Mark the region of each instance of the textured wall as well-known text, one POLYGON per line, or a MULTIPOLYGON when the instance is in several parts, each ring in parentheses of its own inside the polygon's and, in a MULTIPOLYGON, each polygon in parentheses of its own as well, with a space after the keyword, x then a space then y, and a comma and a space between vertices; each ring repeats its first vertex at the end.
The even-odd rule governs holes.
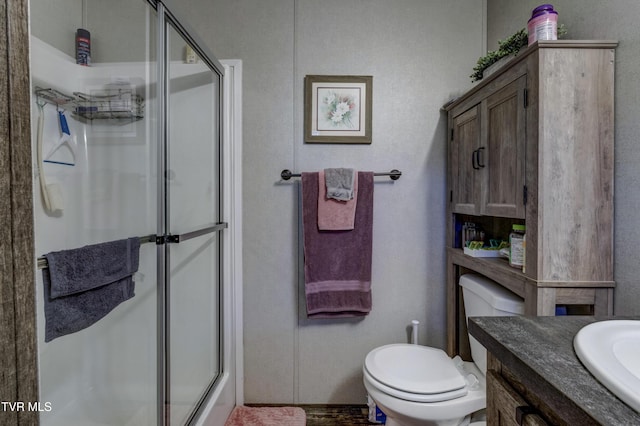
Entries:
POLYGON ((247 402, 362 403, 366 399, 360 371, 366 352, 381 344, 407 341, 406 328, 414 318, 421 321, 420 339, 424 343, 442 347, 445 340, 444 214, 445 210, 445 121, 439 110, 446 101, 470 87, 469 73, 484 47, 483 0, 430 1, 338 0, 281 0, 193 1, 194 7, 185 8, 191 24, 218 58, 242 58, 244 73, 244 303, 245 393, 247 402), (404 175, 395 183, 377 177, 374 197, 373 312, 362 320, 331 321, 306 319, 301 272, 301 240, 299 224, 298 182, 279 183, 280 170, 310 171, 337 166, 350 166, 363 170, 386 171, 398 167, 404 175), (373 144, 365 146, 307 145, 303 143, 303 78, 307 74, 373 75, 373 144))
POLYGON ((70 56, 75 58, 75 30, 83 25, 83 15, 82 0, 55 0, 57 1, 30 0, 30 30, 33 35, 55 47, 70 56))
POLYGON ((145 0, 111 0, 107 2, 100 0, 30 0, 30 13, 32 34, 70 56, 75 58, 75 33, 77 28, 87 28, 91 33, 91 58, 93 63, 145 61, 147 53, 155 57, 155 52, 147 47, 149 40, 142 36, 144 27, 155 35, 154 22, 150 15, 155 14, 145 0), (129 13, 121 13, 124 9, 129 13))
MULTIPOLYGON (((564 23, 568 30, 567 38, 588 40, 595 39, 618 40, 619 45, 616 51, 615 90, 615 219, 614 223, 615 257, 614 277, 617 285, 615 292, 614 311, 616 315, 640 315, 640 288, 638 284, 640 272, 637 250, 640 233, 638 210, 640 203, 640 151, 637 146, 640 133, 640 87, 638 83, 640 76, 640 34, 635 20, 640 13, 640 3, 635 0, 616 0, 605 5, 598 0, 554 0, 554 7, 559 13, 559 22, 564 23)), ((489 49, 496 49, 498 40, 504 39, 526 25, 532 9, 541 3, 536 0, 517 2, 506 0, 487 0, 487 44, 489 49)))

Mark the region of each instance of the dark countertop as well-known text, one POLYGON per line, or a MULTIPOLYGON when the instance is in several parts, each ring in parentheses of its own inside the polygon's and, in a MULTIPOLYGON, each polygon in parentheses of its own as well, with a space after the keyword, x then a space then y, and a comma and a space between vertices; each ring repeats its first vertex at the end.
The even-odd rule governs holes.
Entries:
MULTIPOLYGON (((604 425, 640 425, 640 414, 628 406, 597 381, 582 364, 575 354, 573 347, 573 338, 582 327, 596 321, 608 319, 582 316, 534 317, 514 316, 510 317, 472 317, 469 322, 469 332, 531 391, 540 397, 561 418, 571 425, 599 424, 604 425)), ((611 319, 640 319, 616 317, 611 319)))

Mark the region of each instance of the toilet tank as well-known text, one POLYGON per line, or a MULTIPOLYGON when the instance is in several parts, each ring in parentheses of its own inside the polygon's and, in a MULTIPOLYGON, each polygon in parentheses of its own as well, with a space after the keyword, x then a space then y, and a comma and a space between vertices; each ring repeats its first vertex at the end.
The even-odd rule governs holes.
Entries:
MULTIPOLYGON (((475 274, 465 274, 460 277, 459 283, 462 288, 465 311, 467 322, 469 317, 490 316, 511 316, 524 314, 524 302, 522 298, 493 281, 483 276, 475 274)), ((472 357, 474 362, 482 372, 486 374, 486 350, 476 339, 469 335, 470 344, 472 357)))

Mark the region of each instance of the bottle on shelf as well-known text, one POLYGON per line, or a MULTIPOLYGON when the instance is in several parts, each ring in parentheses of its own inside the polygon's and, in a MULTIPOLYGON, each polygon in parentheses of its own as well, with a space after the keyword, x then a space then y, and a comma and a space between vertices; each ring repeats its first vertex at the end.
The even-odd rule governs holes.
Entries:
POLYGON ((525 233, 526 229, 525 225, 515 224, 512 226, 512 230, 509 236, 510 250, 509 261, 509 265, 513 267, 522 269, 524 265, 524 247, 525 233))
POLYGON ((480 241, 484 242, 485 238, 485 234, 483 230, 474 223, 472 222, 465 222, 462 229, 462 247, 467 247, 470 242, 476 241, 480 241))

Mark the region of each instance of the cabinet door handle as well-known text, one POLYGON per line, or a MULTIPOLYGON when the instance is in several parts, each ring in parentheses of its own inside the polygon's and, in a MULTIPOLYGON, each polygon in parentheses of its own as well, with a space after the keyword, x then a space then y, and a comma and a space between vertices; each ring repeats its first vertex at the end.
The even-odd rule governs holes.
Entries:
POLYGON ((472 152, 472 165, 473 169, 477 170, 481 169, 480 168, 478 164, 478 158, 479 150, 477 149, 472 152))
POLYGON ((485 166, 486 165, 482 162, 481 161, 481 157, 482 159, 481 153, 484 151, 485 147, 479 147, 477 151, 477 160, 478 168, 484 168, 485 166))
POLYGON ((533 407, 529 406, 520 406, 516 407, 516 421, 519 426, 523 426, 524 425, 525 417, 528 415, 537 415, 536 411, 533 407))

